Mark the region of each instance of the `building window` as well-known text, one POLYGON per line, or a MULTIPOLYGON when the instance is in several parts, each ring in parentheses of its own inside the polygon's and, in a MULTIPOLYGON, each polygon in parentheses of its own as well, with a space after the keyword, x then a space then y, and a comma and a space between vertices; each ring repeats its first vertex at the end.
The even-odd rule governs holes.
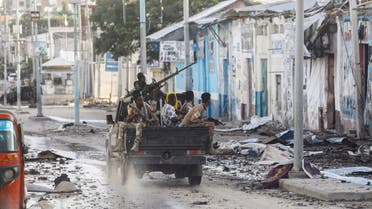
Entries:
POLYGON ((263 36, 267 35, 267 26, 265 25, 261 25, 257 27, 257 33, 256 31, 257 35, 262 35, 263 36))
POLYGON ((280 34, 284 33, 284 28, 283 24, 274 24, 273 29, 273 34, 280 34))
POLYGON ((280 103, 282 103, 281 96, 281 81, 282 83, 281 79, 282 79, 280 74, 277 74, 276 77, 276 101, 278 110, 280 111, 281 109, 282 104, 280 103))

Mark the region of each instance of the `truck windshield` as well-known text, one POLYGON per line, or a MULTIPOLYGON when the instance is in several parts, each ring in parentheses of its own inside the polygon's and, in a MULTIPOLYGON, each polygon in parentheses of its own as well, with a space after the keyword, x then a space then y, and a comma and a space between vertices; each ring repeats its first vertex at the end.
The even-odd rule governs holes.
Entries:
POLYGON ((0 120, 0 153, 14 152, 18 151, 18 146, 14 129, 13 121, 12 123, 10 120, 0 120))

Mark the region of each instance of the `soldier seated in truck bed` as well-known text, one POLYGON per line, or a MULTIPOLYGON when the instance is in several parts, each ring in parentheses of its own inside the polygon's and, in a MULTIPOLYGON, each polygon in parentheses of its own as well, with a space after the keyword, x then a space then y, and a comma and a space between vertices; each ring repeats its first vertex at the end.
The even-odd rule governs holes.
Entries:
POLYGON ((183 120, 182 119, 181 127, 208 127, 209 129, 210 140, 209 143, 209 150, 210 154, 215 154, 215 150, 213 148, 213 140, 215 124, 216 123, 208 121, 204 119, 203 119, 205 111, 206 111, 211 102, 211 95, 207 92, 202 94, 201 99, 202 97, 202 104, 197 105, 190 110, 185 116, 183 120))
MULTIPOLYGON (((126 122, 120 122, 119 125, 120 128, 117 130, 121 133, 118 133, 119 136, 124 136, 125 131, 130 128, 136 128, 136 135, 133 147, 132 146, 131 151, 138 151, 139 145, 141 141, 142 133, 142 128, 147 125, 149 126, 153 125, 154 126, 159 125, 158 119, 153 113, 151 109, 150 105, 144 102, 140 91, 134 91, 132 98, 133 102, 128 105, 128 113, 126 118, 126 122)), ((118 137, 117 143, 113 151, 117 152, 126 150, 124 146, 124 142, 122 137, 118 137)))

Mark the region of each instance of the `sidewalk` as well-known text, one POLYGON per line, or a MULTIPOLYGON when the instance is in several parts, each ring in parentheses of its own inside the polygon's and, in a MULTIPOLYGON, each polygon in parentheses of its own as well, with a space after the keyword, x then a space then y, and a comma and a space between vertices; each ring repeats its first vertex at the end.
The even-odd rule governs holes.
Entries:
POLYGON ((279 184, 281 189, 314 198, 327 201, 353 201, 372 200, 372 187, 365 185, 360 185, 344 182, 339 181, 341 180, 327 179, 282 179, 279 184))

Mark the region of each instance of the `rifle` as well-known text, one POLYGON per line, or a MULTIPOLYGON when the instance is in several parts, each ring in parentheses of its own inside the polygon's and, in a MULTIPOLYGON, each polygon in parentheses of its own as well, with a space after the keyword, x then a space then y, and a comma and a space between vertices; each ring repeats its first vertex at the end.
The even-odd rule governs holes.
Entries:
MULTIPOLYGON (((157 89, 161 89, 165 84, 166 81, 177 75, 181 72, 189 68, 197 62, 195 62, 186 66, 179 70, 177 67, 175 72, 165 77, 159 81, 153 81, 153 83, 146 85, 146 86, 142 91, 141 89, 141 93, 143 96, 145 101, 149 100, 151 96, 150 97, 151 92, 157 89)), ((133 91, 130 92, 129 91, 125 97, 126 98, 131 97, 133 93, 133 91)))
POLYGON ((206 120, 210 122, 214 122, 216 126, 219 125, 225 126, 225 124, 218 120, 211 117, 207 118, 206 120))

